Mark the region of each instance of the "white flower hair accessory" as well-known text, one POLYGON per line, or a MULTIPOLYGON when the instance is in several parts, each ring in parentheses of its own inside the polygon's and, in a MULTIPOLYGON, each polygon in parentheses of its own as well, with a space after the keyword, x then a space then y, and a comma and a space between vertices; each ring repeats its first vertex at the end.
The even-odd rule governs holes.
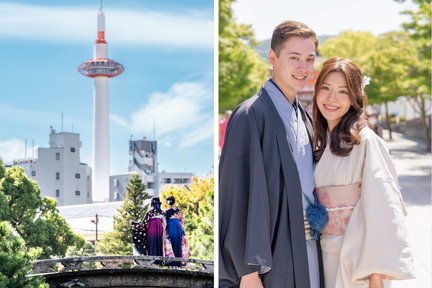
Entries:
POLYGON ((364 75, 362 80, 362 84, 361 85, 363 91, 367 85, 371 83, 370 82, 371 78, 365 75, 364 75))

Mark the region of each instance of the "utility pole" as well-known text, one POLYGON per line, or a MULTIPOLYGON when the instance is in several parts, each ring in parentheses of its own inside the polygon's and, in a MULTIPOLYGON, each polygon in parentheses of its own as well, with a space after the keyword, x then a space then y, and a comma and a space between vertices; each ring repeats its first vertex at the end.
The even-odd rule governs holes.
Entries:
POLYGON ((91 220, 91 222, 95 224, 95 245, 94 243, 95 252, 96 254, 96 247, 98 239, 98 226, 99 218, 97 213, 95 216, 95 219, 91 220))

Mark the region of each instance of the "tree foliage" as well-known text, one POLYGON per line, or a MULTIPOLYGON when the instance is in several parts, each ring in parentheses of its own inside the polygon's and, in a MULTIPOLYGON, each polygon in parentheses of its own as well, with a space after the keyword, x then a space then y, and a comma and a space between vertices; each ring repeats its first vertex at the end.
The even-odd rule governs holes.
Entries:
MULTIPOLYGON (((174 196, 176 200, 176 206, 180 208, 185 218, 185 231, 189 241, 189 245, 192 258, 207 259, 213 259, 214 243, 214 223, 214 178, 199 179, 194 177, 190 187, 183 186, 181 188, 174 186, 169 187, 163 190, 161 194, 161 198, 164 199, 169 196, 174 196)), ((169 206, 165 203, 163 203, 162 208, 166 210, 169 206)))
MULTIPOLYGON (((410 93, 406 97, 416 113, 420 116, 421 124, 423 127, 423 133, 427 151, 431 151, 431 128, 428 124, 427 115, 430 108, 432 98, 431 97, 431 72, 432 68, 431 57, 431 42, 432 32, 431 34, 432 20, 431 16, 432 8, 431 0, 411 0, 416 5, 417 9, 404 11, 403 14, 410 15, 410 20, 403 24, 404 30, 408 32, 417 49, 418 60, 416 64, 412 66, 410 74, 410 93)), ((400 0, 396 2, 405 2, 400 0)))
POLYGON ((410 39, 407 33, 402 31, 398 32, 390 32, 380 35, 377 39, 377 44, 370 58, 367 66, 372 79, 370 85, 365 88, 371 103, 384 103, 396 100, 398 97, 409 94, 408 85, 409 77, 412 67, 417 65, 417 53, 414 44, 410 39))
POLYGON ((144 204, 144 201, 149 198, 149 197, 145 190, 146 188, 138 174, 134 174, 131 178, 126 188, 126 195, 123 204, 119 210, 119 214, 114 217, 115 224, 114 227, 114 231, 105 234, 104 239, 99 242, 97 246, 98 253, 99 252, 106 255, 132 255, 132 231, 131 222, 142 220, 145 215, 147 208, 144 204))
POLYGON ((264 60, 257 53, 254 48, 257 44, 254 38, 254 34, 250 25, 238 24, 234 20, 231 7, 233 0, 219 0, 219 109, 222 114, 226 110, 231 110, 244 100, 257 93, 258 90, 265 80, 269 77, 268 66, 264 60))
POLYGON ((21 237, 17 236, 15 231, 10 223, 5 221, 0 221, 0 228, 0 287, 9 288, 26 288, 40 287, 38 288, 48 287, 48 285, 44 283, 42 279, 38 277, 29 278, 27 275, 28 271, 32 268, 32 261, 36 259, 41 254, 42 250, 41 248, 26 248, 25 242, 21 237))
POLYGON ((64 256, 68 247, 73 246, 81 247, 85 242, 82 237, 74 233, 56 208, 56 201, 48 197, 40 198, 40 190, 36 182, 28 178, 21 167, 15 166, 5 169, 0 161, 0 221, 8 221, 12 226, 18 235, 24 240, 27 247, 42 248, 38 258, 48 258, 53 256, 60 257, 64 256))
POLYGON ((334 38, 330 38, 324 42, 319 49, 321 55, 326 58, 336 57, 343 58, 347 58, 355 62, 358 66, 362 68, 367 63, 371 53, 373 52, 376 45, 377 40, 374 35, 368 32, 344 31, 334 38))

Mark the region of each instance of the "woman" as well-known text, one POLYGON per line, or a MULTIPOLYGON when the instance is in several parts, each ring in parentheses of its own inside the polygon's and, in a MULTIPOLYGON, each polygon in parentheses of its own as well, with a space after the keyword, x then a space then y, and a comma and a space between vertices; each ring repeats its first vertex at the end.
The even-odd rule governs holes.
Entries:
MULTIPOLYGON (((165 213, 167 224, 167 234, 171 244, 174 255, 174 257, 180 257, 185 258, 189 257, 187 242, 184 231, 183 227, 184 223, 184 219, 182 214, 179 208, 175 204, 175 198, 172 196, 167 196, 166 201, 170 208, 165 211, 165 213)), ((176 262, 171 264, 173 266, 180 266, 180 263, 176 262)))
MULTIPOLYGON (((141 255, 158 256, 164 256, 165 251, 164 247, 165 231, 166 224, 165 219, 165 214, 163 210, 161 210, 161 203, 158 197, 153 197, 151 201, 152 209, 147 212, 142 222, 132 222, 133 240, 135 248, 141 255)), ((160 264, 162 261, 155 261, 156 264, 160 264)))
POLYGON ((397 175, 385 142, 368 128, 366 117, 362 111, 365 100, 363 77, 359 68, 348 59, 332 58, 324 63, 315 86, 315 94, 313 99, 314 139, 315 183, 319 201, 327 208, 329 221, 322 231, 321 242, 326 287, 346 288, 355 287, 367 287, 376 288, 391 284, 387 280, 401 280, 415 277, 413 260, 408 244, 405 220, 406 212, 401 193, 398 188, 397 175))

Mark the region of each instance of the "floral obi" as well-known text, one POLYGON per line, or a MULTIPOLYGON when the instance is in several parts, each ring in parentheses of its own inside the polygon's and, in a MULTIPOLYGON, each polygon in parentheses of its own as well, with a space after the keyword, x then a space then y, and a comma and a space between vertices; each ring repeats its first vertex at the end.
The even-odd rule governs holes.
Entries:
POLYGON ((360 183, 356 183, 349 185, 321 187, 315 189, 320 203, 325 206, 328 212, 328 216, 329 220, 327 224, 321 232, 324 235, 343 235, 345 232, 354 208, 360 197, 360 183))

